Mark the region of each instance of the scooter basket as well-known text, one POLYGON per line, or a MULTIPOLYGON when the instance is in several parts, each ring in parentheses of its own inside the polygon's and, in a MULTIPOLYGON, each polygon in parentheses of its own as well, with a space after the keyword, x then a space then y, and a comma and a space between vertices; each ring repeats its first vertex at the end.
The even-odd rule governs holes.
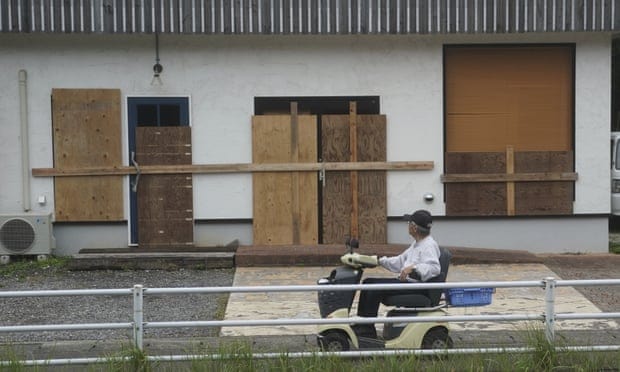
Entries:
POLYGON ((491 304, 492 300, 492 295, 495 290, 494 288, 451 288, 446 291, 447 295, 447 301, 450 306, 458 307, 477 306, 482 306, 491 304))

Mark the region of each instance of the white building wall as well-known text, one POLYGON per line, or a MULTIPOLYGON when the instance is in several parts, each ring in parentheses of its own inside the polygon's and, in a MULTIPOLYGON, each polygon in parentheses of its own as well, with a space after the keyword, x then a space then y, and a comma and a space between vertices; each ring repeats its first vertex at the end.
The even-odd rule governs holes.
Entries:
POLYGON ((574 209, 576 213, 610 213, 610 150, 609 146, 611 122, 611 39, 607 34, 578 41, 575 65, 575 87, 576 91, 575 114, 575 151, 576 155, 575 164, 576 171, 579 175, 579 180, 576 184, 574 209))
MULTIPOLYGON (((470 247, 494 249, 522 250, 534 253, 602 253, 608 251, 608 220, 607 216, 591 217, 577 217, 566 218, 534 218, 522 217, 498 219, 443 219, 436 222, 433 228, 433 235, 440 245, 448 247, 470 247)), ((393 243, 409 243, 413 240, 408 236, 406 223, 401 222, 389 222, 388 227, 388 234, 393 243)))
MULTIPOLYGON (((381 113, 386 114, 388 122, 387 139, 389 161, 434 161, 436 167, 431 171, 391 172, 388 176, 388 215, 395 216, 423 207, 440 216, 445 213, 441 175, 443 171, 443 46, 447 43, 576 43, 576 66, 575 141, 577 182, 574 209, 575 214, 605 214, 609 212, 609 179, 610 62, 611 34, 594 33, 590 34, 409 36, 229 36, 211 37, 160 35, 160 57, 164 69, 161 88, 150 86, 155 55, 153 35, 0 35, 0 167, 0 213, 22 213, 19 135, 18 71, 23 68, 28 74, 29 125, 31 167, 53 167, 50 97, 52 88, 119 88, 124 96, 190 96, 194 163, 251 163, 251 120, 254 96, 331 96, 376 95, 381 97, 381 113), (421 198, 426 191, 435 194, 435 202, 428 204, 421 198)), ((195 219, 248 219, 252 217, 252 183, 250 174, 196 175, 194 179, 195 219)), ((53 212, 53 183, 51 178, 33 178, 31 190, 33 213, 53 212), (36 202, 39 196, 46 196, 46 204, 40 205, 36 202)), ((195 233, 198 244, 224 244, 235 238, 231 230, 215 226, 195 233)), ((126 105, 123 101, 124 159, 127 159, 126 105)), ((407 240, 397 233, 389 232, 389 242, 407 240)), ((251 237, 244 230, 241 244, 251 244, 251 237)), ((492 241, 506 242, 501 230, 492 241)), ((592 250, 607 250, 599 242, 592 250)), ((72 241, 70 251, 81 244, 72 241)), ((111 246, 119 244, 116 236, 111 246)), ((118 231, 126 236, 127 228, 118 231)), ((128 201, 128 185, 124 197, 128 201)))

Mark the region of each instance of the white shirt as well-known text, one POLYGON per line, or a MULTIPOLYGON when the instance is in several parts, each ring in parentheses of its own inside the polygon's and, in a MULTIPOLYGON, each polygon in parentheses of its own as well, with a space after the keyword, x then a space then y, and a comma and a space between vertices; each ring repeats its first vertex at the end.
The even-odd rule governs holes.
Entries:
POLYGON ((419 275, 422 281, 424 282, 440 274, 441 268, 439 261, 440 254, 440 250, 436 241, 430 235, 419 241, 414 241, 404 252, 397 256, 389 257, 380 257, 379 264, 383 267, 392 272, 399 273, 407 266, 415 265, 415 270, 419 275))

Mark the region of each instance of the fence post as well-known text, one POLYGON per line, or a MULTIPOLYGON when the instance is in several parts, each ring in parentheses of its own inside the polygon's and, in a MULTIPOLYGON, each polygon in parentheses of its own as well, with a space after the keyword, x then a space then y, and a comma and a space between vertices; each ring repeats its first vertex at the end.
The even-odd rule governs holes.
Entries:
POLYGON ((545 332, 547 340, 551 344, 553 344, 555 339, 555 293, 556 281, 554 277, 548 277, 543 280, 545 284, 545 332))
POLYGON ((134 346, 141 351, 143 351, 143 297, 144 291, 142 285, 134 285, 133 290, 133 320, 134 318, 133 330, 134 346))

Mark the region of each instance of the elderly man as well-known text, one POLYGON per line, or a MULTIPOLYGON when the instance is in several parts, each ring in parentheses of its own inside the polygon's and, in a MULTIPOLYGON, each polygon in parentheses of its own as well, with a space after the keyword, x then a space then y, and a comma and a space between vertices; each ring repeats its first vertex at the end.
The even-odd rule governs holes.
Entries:
MULTIPOLYGON (((430 212, 423 210, 417 210, 413 214, 404 216, 408 223, 409 234, 414 238, 414 242, 400 255, 391 257, 380 257, 379 264, 390 272, 398 273, 398 278, 368 278, 364 280, 363 284, 387 284, 391 283, 424 282, 440 274, 441 267, 439 262, 440 252, 439 246, 430 234, 432 219, 430 212)), ((416 293, 416 290, 361 290, 358 308, 358 316, 365 317, 376 317, 381 303, 386 297, 401 294, 416 293)), ((376 338, 376 330, 373 324, 356 324, 354 329, 358 336, 376 338)))

